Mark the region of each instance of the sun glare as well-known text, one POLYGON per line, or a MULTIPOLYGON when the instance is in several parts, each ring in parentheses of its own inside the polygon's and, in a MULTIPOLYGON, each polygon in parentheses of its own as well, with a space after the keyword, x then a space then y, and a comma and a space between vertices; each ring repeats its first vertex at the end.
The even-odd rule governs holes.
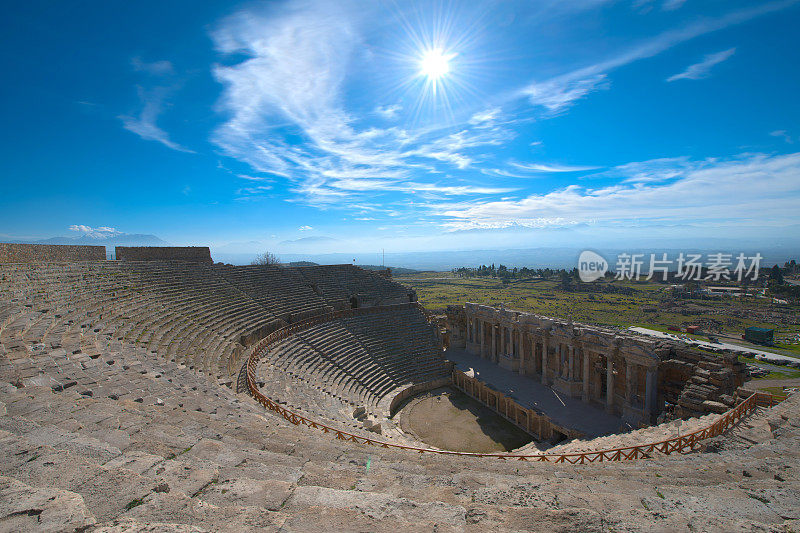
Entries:
POLYGON ((432 49, 425 52, 422 56, 420 62, 420 67, 421 73, 428 77, 429 79, 434 80, 438 79, 446 75, 450 70, 450 60, 454 56, 446 54, 440 49, 432 49))

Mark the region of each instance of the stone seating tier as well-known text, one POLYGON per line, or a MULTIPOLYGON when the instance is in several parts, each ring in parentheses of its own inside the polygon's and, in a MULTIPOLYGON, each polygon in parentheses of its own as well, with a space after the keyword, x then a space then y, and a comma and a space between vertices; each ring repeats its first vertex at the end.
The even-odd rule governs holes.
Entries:
MULTIPOLYGON (((388 395, 404 385, 434 381, 447 376, 449 371, 442 356, 434 333, 419 308, 405 308, 323 322, 308 328, 272 345, 260 363, 260 382, 268 382, 266 375, 275 376, 277 371, 316 386, 320 394, 326 394, 350 405, 364 407, 372 416, 387 417, 389 413, 382 412, 379 407, 388 395)), ((282 399, 293 405, 301 406, 308 402, 308 392, 303 388, 281 387, 282 399)), ((331 414, 320 412, 329 419, 331 414)))
MULTIPOLYGON (((9 302, 24 300, 25 305, 46 310, 41 315, 30 314, 35 323, 18 323, 13 327, 43 342, 59 343, 65 335, 75 335, 82 325, 92 328, 97 325, 117 339, 130 341, 226 381, 237 371, 245 346, 282 325, 350 306, 349 298, 355 294, 374 302, 405 297, 407 289, 376 274, 350 266, 288 268, 255 266, 241 267, 175 262, 150 261, 140 262, 48 263, 33 265, 8 264, 0 266, 0 290, 9 302), (327 293, 308 279, 324 279, 327 293)), ((5 312, 15 314, 15 306, 9 305, 5 312)))

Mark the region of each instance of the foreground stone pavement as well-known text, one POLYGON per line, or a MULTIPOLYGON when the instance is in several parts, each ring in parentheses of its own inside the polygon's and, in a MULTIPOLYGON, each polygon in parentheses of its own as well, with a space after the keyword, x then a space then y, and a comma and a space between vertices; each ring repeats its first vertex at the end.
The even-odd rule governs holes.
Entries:
POLYGON ((5 380, 0 393, 0 530, 83 531, 232 531, 429 530, 622 531, 679 530, 710 531, 794 531, 800 522, 800 486, 798 482, 800 426, 800 396, 750 417, 730 434, 713 440, 701 452, 626 463, 563 465, 455 457, 440 457, 347 444, 271 415, 250 399, 208 381, 203 375, 177 365, 148 360, 147 353, 121 347, 114 355, 113 371, 99 375, 96 387, 125 390, 133 383, 148 395, 118 399, 82 394, 81 384, 63 388, 32 384, 18 388, 5 380))

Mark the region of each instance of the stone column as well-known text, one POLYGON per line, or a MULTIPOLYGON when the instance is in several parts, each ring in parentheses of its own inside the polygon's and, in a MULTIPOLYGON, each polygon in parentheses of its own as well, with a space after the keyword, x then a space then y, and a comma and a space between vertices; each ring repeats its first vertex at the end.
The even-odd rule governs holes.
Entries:
POLYGON ((536 348, 538 343, 535 335, 531 332, 529 332, 530 343, 531 347, 531 365, 533 369, 533 374, 535 374, 536 368, 535 362, 536 348))
POLYGON ((574 371, 575 367, 574 363, 575 355, 575 348, 571 344, 568 348, 568 358, 569 356, 568 369, 569 374, 568 377, 569 381, 575 381, 575 373, 574 371))
POLYGON ((542 374, 541 378, 542 384, 547 385, 547 370, 548 348, 548 338, 546 335, 542 337, 542 374))
POLYGON ((491 350, 490 354, 492 362, 496 362, 497 352, 497 347, 496 330, 495 325, 493 322, 490 326, 491 346, 491 350))
POLYGON ((478 332, 480 340, 480 358, 486 358, 485 334, 485 324, 483 321, 479 321, 478 324, 479 328, 479 332, 478 332))
POLYGON ((524 345, 526 337, 530 337, 528 333, 520 329, 519 336, 519 364, 518 371, 519 375, 524 376, 525 374, 525 347, 524 345))
POLYGON ((634 389, 635 387, 635 380, 634 378, 636 369, 636 365, 632 363, 628 360, 626 360, 626 401, 630 407, 632 404, 633 397, 635 393, 634 389))
POLYGON ((511 330, 512 356, 516 358, 519 354, 518 349, 519 336, 517 331, 515 327, 512 327, 511 330))
POLYGON ((590 369, 590 352, 584 348, 582 349, 583 359, 583 396, 582 398, 583 402, 588 403, 590 400, 590 383, 589 379, 590 369))
POLYGON ((554 377, 559 378, 561 377, 561 351, 562 347, 561 342, 558 342, 555 347, 555 360, 554 377))
POLYGON ((606 397, 606 411, 610 413, 613 412, 614 388, 613 361, 612 357, 610 354, 607 358, 606 377, 606 386, 607 390, 606 397))

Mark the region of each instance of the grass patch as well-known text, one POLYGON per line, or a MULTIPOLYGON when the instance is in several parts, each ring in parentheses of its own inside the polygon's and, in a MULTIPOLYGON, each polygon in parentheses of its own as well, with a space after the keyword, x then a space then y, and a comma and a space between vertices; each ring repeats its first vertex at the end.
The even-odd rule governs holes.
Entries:
POLYGON ((760 378, 755 379, 758 380, 762 380, 791 379, 800 378, 800 371, 786 371, 788 372, 771 371, 766 375, 760 378))
POLYGON ((777 396, 783 396, 786 394, 784 388, 782 387, 765 387, 757 389, 760 391, 766 392, 777 396))
MULTIPOLYGON (((769 299, 749 298, 725 298, 717 300, 683 299, 673 298, 670 285, 656 282, 600 281, 592 284, 596 292, 564 291, 557 279, 524 279, 505 284, 497 278, 453 278, 451 272, 426 274, 394 278, 416 290, 420 302, 426 309, 438 309, 467 302, 498 306, 503 303, 506 307, 552 317, 567 318, 588 324, 626 328, 635 325, 707 341, 706 335, 694 335, 669 331, 669 327, 699 323, 705 330, 718 329, 722 331, 709 331, 715 335, 740 338, 747 326, 758 326, 774 328, 776 337, 783 338, 800 333, 800 327, 789 320, 782 324, 766 322, 775 314, 791 318, 797 313, 797 306, 774 306, 769 299)), ((778 349, 800 354, 800 345, 781 344, 778 349)))
POLYGON ((137 498, 128 503, 125 507, 126 511, 128 511, 142 504, 143 504, 143 500, 137 498))

